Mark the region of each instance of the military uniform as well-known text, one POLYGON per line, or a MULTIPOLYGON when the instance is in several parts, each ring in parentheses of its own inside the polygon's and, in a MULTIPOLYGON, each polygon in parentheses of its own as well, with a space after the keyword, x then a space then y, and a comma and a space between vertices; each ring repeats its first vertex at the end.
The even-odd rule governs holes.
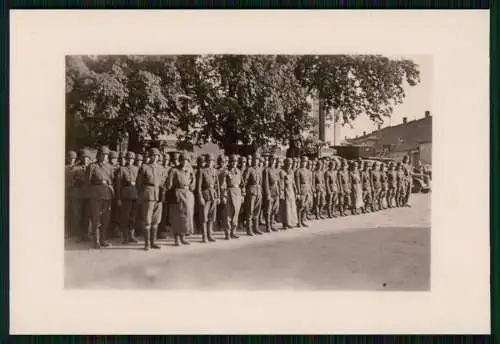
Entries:
POLYGON ((407 178, 407 177, 400 163, 398 166, 396 172, 396 179, 397 183, 396 192, 396 206, 399 207, 403 206, 406 194, 407 178))
MULTIPOLYGON (((163 197, 162 202, 162 213, 161 220, 158 231, 158 237, 162 236, 166 238, 167 236, 167 228, 169 225, 169 213, 170 209, 169 198, 170 194, 166 188, 166 183, 164 183, 161 188, 162 188, 162 193, 163 197)), ((167 181, 172 170, 172 167, 170 161, 170 156, 166 153, 163 160, 163 170, 165 182, 167 181)))
POLYGON ((361 173, 362 192, 363 204, 364 204, 363 211, 367 213, 369 207, 372 212, 374 211, 373 206, 372 193, 373 191, 370 172, 369 167, 366 163, 364 169, 361 173))
POLYGON ((328 217, 332 218, 336 217, 335 212, 336 207, 338 200, 339 191, 338 180, 338 172, 335 168, 335 163, 330 161, 330 169, 325 172, 325 180, 327 195, 327 205, 328 217))
POLYGON ((153 147, 150 152, 151 163, 142 165, 138 172, 137 181, 137 188, 139 197, 141 220, 145 244, 145 251, 151 248, 158 249, 161 248, 155 243, 158 227, 161 220, 162 207, 162 203, 164 196, 162 186, 165 183, 163 167, 153 160, 160 155, 159 150, 153 147))
MULTIPOLYGON (((217 170, 211 166, 202 167, 197 173, 196 184, 196 193, 200 206, 200 211, 199 215, 202 232, 202 242, 212 241, 216 241, 212 236, 214 224, 216 220, 216 212, 220 197, 220 191, 217 170)), ((210 155, 207 156, 207 161, 213 161, 213 157, 210 155)))
POLYGON ((65 168, 65 229, 65 236, 69 237, 74 234, 75 230, 75 225, 72 220, 72 201, 71 197, 72 181, 72 176, 74 171, 77 167, 75 163, 77 156, 76 152, 72 151, 68 151, 68 163, 65 168))
POLYGON ((279 209, 279 171, 274 167, 275 157, 271 157, 269 160, 268 165, 263 171, 262 181, 263 187, 263 204, 266 229, 267 232, 274 230, 272 226, 274 216, 277 216, 279 209))
MULTIPOLYGON (((135 235, 135 226, 136 208, 138 196, 138 193, 136 185, 139 167, 132 165, 127 165, 120 167, 120 168, 117 174, 117 186, 116 193, 117 202, 120 207, 120 215, 123 243, 137 242, 135 235)), ((135 159, 135 155, 133 152, 129 152, 122 158, 126 160, 131 160, 135 159)))
POLYGON ((189 165, 190 161, 188 156, 183 154, 179 158, 179 166, 171 171, 167 184, 167 190, 171 190, 173 199, 171 201, 171 224, 172 232, 174 235, 175 245, 178 246, 181 244, 190 244, 184 238, 185 235, 189 233, 193 233, 194 221, 194 198, 193 191, 195 190, 196 182, 192 169, 189 165))
POLYGON ((385 167, 385 163, 381 165, 380 176, 381 183, 382 185, 380 195, 380 205, 381 209, 387 209, 389 200, 389 195, 388 190, 389 192, 388 179, 388 174, 385 167))
POLYGON ((381 210, 383 205, 381 201, 382 197, 381 193, 382 189, 382 184, 381 173, 377 168, 378 164, 375 164, 373 168, 370 172, 371 183, 373 188, 373 192, 372 207, 375 210, 381 210))
POLYGON ((244 194, 242 191, 242 173, 235 165, 236 156, 231 156, 231 165, 225 173, 225 181, 227 193, 227 201, 225 209, 226 213, 226 224, 225 233, 226 239, 239 237, 235 234, 238 224, 238 219, 244 194))
POLYGON ((222 155, 218 157, 218 167, 216 171, 217 173, 219 189, 220 197, 220 201, 217 207, 217 213, 216 218, 219 230, 223 230, 226 226, 225 209, 227 200, 226 175, 226 157, 222 155))
POLYGON ((254 165, 247 168, 243 182, 243 188, 245 189, 246 203, 246 209, 245 209, 247 229, 247 234, 252 237, 255 234, 261 234, 263 233, 259 230, 260 214, 262 202, 262 172, 258 166, 259 162, 259 157, 254 157, 254 165))
POLYGON ((317 219, 323 219, 322 211, 324 206, 325 200, 325 187, 324 172, 321 167, 321 163, 317 161, 317 169, 313 173, 313 179, 314 201, 314 213, 317 219))
POLYGON ((387 199, 388 207, 390 208, 394 207, 394 203, 393 202, 396 196, 397 182, 397 174, 395 170, 393 165, 390 165, 390 169, 387 173, 388 188, 387 195, 387 199))
MULTIPOLYGON (((340 206, 340 213, 342 217, 346 215, 345 211, 351 206, 351 185, 349 171, 344 168, 340 171, 338 173, 340 192, 339 202, 340 206)), ((344 161, 343 167, 346 166, 344 161)))
POLYGON ((105 247, 110 246, 106 241, 111 213, 111 207, 114 196, 114 167, 104 160, 109 153, 108 147, 101 147, 98 153, 102 160, 88 166, 87 175, 87 183, 89 186, 89 194, 91 215, 92 229, 94 236, 94 241, 96 248, 105 247))
POLYGON ((297 202, 298 218, 299 225, 307 227, 306 223, 308 207, 311 199, 310 200, 311 182, 310 184, 309 170, 305 166, 307 162, 307 158, 302 156, 302 167, 301 167, 295 171, 295 183, 297 188, 298 198, 297 202))
POLYGON ((75 166, 71 175, 71 189, 70 193, 71 203, 72 228, 74 228, 74 232, 71 234, 78 236, 80 241, 87 241, 89 238, 90 212, 89 191, 89 187, 86 182, 86 175, 88 164, 90 160, 90 153, 86 150, 82 150, 81 155, 82 160, 79 165, 75 166))
POLYGON ((286 159, 284 168, 279 172, 280 180, 280 210, 281 218, 283 225, 283 229, 287 229, 300 226, 298 219, 297 211, 296 194, 297 193, 294 175, 291 170, 292 160, 290 159, 286 159))

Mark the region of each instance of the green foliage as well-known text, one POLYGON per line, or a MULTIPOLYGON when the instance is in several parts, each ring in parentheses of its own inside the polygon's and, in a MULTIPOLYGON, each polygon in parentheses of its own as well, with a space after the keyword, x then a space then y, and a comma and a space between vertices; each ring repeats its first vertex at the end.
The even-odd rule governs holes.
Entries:
POLYGON ((405 99, 403 84, 415 85, 419 80, 418 67, 410 60, 392 60, 383 56, 365 55, 304 56, 284 55, 210 55, 159 56, 68 56, 66 77, 68 146, 112 144, 127 133, 132 147, 140 147, 145 139, 157 140, 161 134, 177 133, 180 147, 190 147, 212 141, 226 148, 240 144, 258 146, 280 143, 296 147, 316 146, 308 142, 303 142, 303 133, 314 126, 314 119, 309 115, 310 107, 307 97, 314 96, 322 97, 325 111, 339 109, 344 123, 348 123, 363 113, 376 122, 391 114, 394 107, 405 99))

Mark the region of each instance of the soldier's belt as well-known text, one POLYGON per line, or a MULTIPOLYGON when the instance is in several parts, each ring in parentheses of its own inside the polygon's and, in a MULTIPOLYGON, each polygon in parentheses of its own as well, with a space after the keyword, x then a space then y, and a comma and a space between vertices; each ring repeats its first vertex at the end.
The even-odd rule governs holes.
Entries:
POLYGON ((175 189, 187 189, 190 187, 188 186, 180 186, 175 189))
POLYGON ((129 183, 125 183, 126 188, 127 187, 130 186, 134 186, 137 184, 134 182, 127 182, 129 183))
POLYGON ((101 181, 94 181, 93 180, 92 185, 98 186, 103 185, 109 185, 109 181, 105 180, 101 181))

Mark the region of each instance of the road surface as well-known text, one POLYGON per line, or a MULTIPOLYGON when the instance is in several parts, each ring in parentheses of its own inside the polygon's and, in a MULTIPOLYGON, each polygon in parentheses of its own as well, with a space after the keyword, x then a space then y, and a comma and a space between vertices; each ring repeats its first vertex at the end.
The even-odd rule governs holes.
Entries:
MULTIPOLYGON (((129 246, 115 244, 109 249, 97 250, 89 249, 84 245, 71 242, 66 242, 65 261, 65 287, 73 289, 185 289, 204 290, 225 289, 250 290, 429 290, 430 284, 430 194, 411 195, 411 207, 384 210, 380 212, 311 222, 308 229, 296 229, 253 237, 242 235, 240 239, 206 244, 197 243, 200 239, 197 235, 189 239, 192 245, 173 248, 171 241, 161 241, 162 250, 143 251, 141 243, 129 246)), ((215 238, 223 238, 222 234, 218 233, 215 238)))

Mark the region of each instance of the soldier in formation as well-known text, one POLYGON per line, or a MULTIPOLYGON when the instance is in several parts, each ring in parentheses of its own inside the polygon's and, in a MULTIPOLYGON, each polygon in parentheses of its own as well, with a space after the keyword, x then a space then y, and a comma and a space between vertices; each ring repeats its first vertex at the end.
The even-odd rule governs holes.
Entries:
POLYGON ((79 152, 69 152, 65 173, 66 179, 66 235, 77 237, 79 241, 93 240, 94 248, 108 247, 115 223, 121 236, 123 244, 137 243, 141 234, 145 250, 159 249, 159 230, 166 234, 168 229, 173 237, 175 246, 189 245, 188 236, 198 228, 203 244, 216 241, 214 232, 223 231, 225 240, 240 238, 237 233, 241 227, 250 236, 280 231, 274 224, 281 222, 283 230, 298 227, 306 228, 313 214, 316 220, 379 211, 389 208, 409 206, 412 172, 407 156, 399 163, 349 161, 345 159, 331 159, 286 158, 271 156, 264 158, 257 154, 252 156, 222 155, 216 158, 211 154, 199 156, 196 167, 191 166, 191 154, 185 153, 161 154, 157 148, 151 148, 145 156, 132 152, 118 153, 102 147, 97 150, 96 161, 92 163, 90 152, 84 149, 79 152))

